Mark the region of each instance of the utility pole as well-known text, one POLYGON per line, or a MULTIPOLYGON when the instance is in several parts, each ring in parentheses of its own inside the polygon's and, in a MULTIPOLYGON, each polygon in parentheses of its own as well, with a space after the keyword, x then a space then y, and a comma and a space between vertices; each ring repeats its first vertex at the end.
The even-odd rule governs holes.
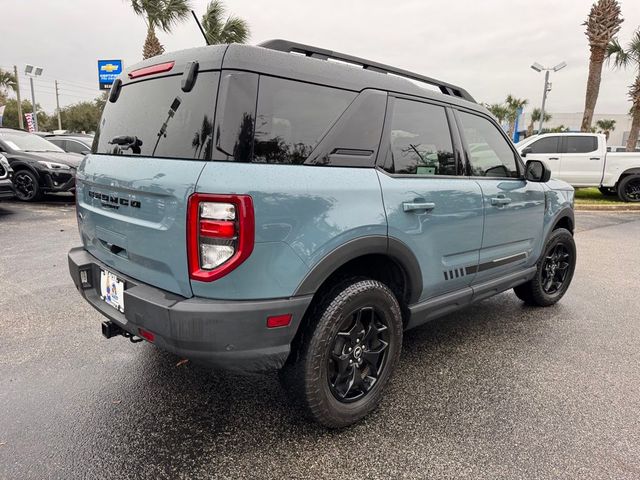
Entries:
POLYGON ((14 66, 14 74, 16 81, 16 90, 18 117, 19 127, 20 129, 24 129, 21 101, 19 83, 17 66, 15 64, 14 66))
POLYGON ((540 135, 542 132, 543 123, 544 121, 545 107, 547 95, 550 90, 549 81, 549 70, 545 70, 545 74, 544 89, 543 93, 540 118, 538 132, 540 135))
POLYGON ((59 101, 58 83, 56 79, 55 82, 55 93, 56 97, 57 113, 58 126, 58 130, 62 130, 61 117, 59 101))

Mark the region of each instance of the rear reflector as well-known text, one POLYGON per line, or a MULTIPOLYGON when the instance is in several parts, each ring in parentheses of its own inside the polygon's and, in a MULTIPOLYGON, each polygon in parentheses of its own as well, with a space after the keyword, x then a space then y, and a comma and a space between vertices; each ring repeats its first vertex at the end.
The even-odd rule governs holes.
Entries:
POLYGON ((138 332, 139 336, 145 339, 150 342, 153 342, 155 339, 155 335, 151 332, 141 328, 138 328, 138 332))
POLYGON ((133 71, 128 74, 129 78, 132 79, 164 72, 170 71, 173 67, 175 63, 174 61, 153 65, 139 69, 133 71))
POLYGON ((292 314, 285 314, 283 315, 271 316, 267 318, 267 328, 274 328, 288 326, 290 323, 292 318, 292 314))

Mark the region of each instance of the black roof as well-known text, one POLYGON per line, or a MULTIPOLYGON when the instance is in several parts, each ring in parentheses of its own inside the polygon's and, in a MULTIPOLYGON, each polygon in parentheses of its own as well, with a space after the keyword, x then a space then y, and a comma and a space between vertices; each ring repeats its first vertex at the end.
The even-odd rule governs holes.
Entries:
MULTIPOLYGON (((207 70, 234 69, 254 72, 355 91, 371 88, 406 94, 448 103, 486 112, 486 110, 475 102, 469 93, 462 88, 433 78, 344 54, 283 40, 272 40, 258 46, 236 44, 207 46, 167 53, 145 60, 126 69, 120 77, 124 85, 132 82, 128 77, 129 72, 145 67, 174 60, 175 64, 170 74, 182 73, 191 61, 198 61, 200 71, 207 70), (440 92, 419 86, 416 82, 426 83, 435 86, 440 92), (326 61, 330 58, 339 61, 326 61)), ((134 81, 145 81, 145 77, 134 81)))

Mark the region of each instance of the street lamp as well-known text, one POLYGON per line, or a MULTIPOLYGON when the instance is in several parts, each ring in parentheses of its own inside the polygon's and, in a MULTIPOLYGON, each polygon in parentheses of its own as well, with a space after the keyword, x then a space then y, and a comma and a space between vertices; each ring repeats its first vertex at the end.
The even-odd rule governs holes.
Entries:
POLYGON ((33 78, 41 76, 43 71, 43 68, 27 64, 25 67, 25 75, 29 77, 31 90, 32 101, 33 119, 35 131, 38 131, 37 112, 34 88, 33 78))
POLYGON ((557 72, 568 65, 564 61, 551 68, 544 67, 535 61, 530 67, 537 72, 545 71, 545 78, 543 94, 541 110, 540 122, 539 123, 538 134, 542 133, 542 129, 544 118, 546 98, 549 91, 551 91, 551 83, 549 83, 549 75, 550 71, 557 72))

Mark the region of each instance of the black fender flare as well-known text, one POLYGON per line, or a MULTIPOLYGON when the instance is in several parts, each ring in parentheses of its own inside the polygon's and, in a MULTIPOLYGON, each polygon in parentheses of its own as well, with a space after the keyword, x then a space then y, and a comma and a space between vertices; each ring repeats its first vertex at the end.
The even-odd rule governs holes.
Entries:
POLYGON ((40 181, 41 174, 36 167, 27 162, 18 159, 13 161, 14 162, 9 161, 12 169, 14 173, 22 170, 28 170, 37 176, 40 181))
POLYGON ((419 263, 415 255, 405 243, 395 238, 381 235, 372 235, 357 238, 349 241, 340 246, 321 259, 307 274, 295 291, 294 296, 314 294, 330 275, 350 261, 366 255, 375 254, 385 255, 399 265, 405 273, 411 294, 409 300, 409 304, 416 303, 422 292, 422 275, 419 263))
POLYGON ((573 233, 575 228, 575 216, 573 208, 567 206, 559 210, 555 215, 551 229, 549 231, 547 236, 549 236, 553 230, 555 230, 557 226, 562 220, 567 219, 569 220, 571 227, 570 231, 573 233))

